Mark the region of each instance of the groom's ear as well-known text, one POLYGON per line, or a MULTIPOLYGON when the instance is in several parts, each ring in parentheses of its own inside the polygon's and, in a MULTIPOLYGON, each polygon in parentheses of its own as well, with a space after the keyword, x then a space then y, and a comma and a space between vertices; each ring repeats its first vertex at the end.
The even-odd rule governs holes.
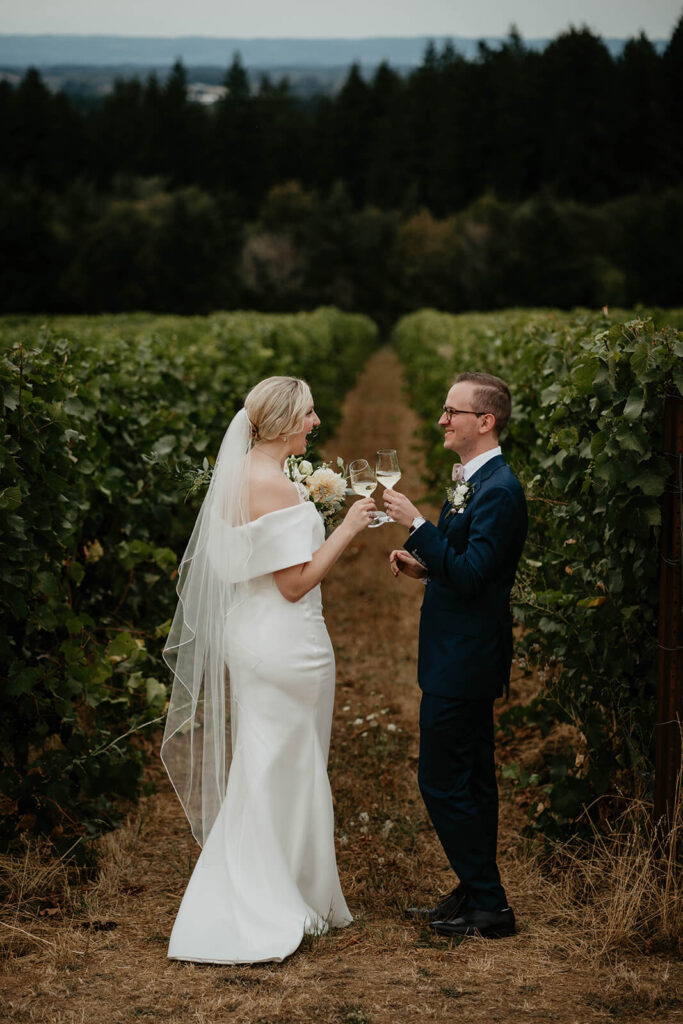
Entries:
POLYGON ((486 412, 484 415, 479 417, 480 433, 484 433, 493 432, 497 439, 498 435, 497 424, 495 414, 491 412, 486 412))

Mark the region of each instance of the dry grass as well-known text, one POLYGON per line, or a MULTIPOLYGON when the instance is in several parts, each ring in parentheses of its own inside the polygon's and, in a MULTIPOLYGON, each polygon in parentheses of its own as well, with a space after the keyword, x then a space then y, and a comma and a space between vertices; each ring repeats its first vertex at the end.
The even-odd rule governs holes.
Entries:
POLYGON ((661 1020, 666 1012, 674 1012, 680 1004, 678 994, 672 985, 671 970, 668 965, 654 965, 651 974, 646 975, 622 963, 618 963, 599 991, 587 993, 586 1001, 588 1005, 608 1012, 612 1018, 630 1018, 641 1015, 646 1019, 655 1017, 661 1020))
POLYGON ((676 856, 681 840, 680 812, 677 817, 666 852, 660 853, 651 825, 651 808, 636 801, 630 803, 614 828, 606 832, 594 830, 590 841, 572 842, 556 846, 543 868, 549 871, 549 903, 557 908, 551 920, 564 933, 566 953, 576 956, 604 960, 624 951, 635 953, 661 951, 681 952, 683 941, 683 870, 676 856), (572 928, 580 914, 581 928, 572 928))
MULTIPOLYGON (((166 947, 173 920, 198 850, 158 761, 149 772, 158 782, 158 794, 144 799, 123 828, 99 841, 99 870, 88 875, 48 856, 45 848, 32 841, 14 857, 0 860, 2 1021, 60 1024, 123 1024, 143 1020, 188 1024, 295 1024, 394 1024, 405 1021, 518 1021, 584 1024, 595 1021, 681 1022, 680 986, 683 972, 675 952, 681 925, 681 873, 674 860, 657 861, 644 823, 647 809, 634 804, 610 833, 590 845, 562 845, 548 854, 520 839, 523 812, 518 792, 507 784, 502 791, 500 842, 502 876, 518 919, 519 936, 498 942, 474 941, 456 945, 402 919, 403 906, 448 891, 454 882, 425 814, 416 785, 418 692, 414 683, 420 591, 406 579, 393 583, 385 569, 388 551, 403 540, 400 527, 384 527, 363 536, 336 568, 325 589, 326 616, 337 654, 338 688, 330 767, 336 810, 338 858, 343 888, 356 921, 350 928, 307 940, 286 963, 233 968, 166 961, 166 947)), ((394 357, 384 350, 377 355, 347 403, 345 422, 330 455, 369 456, 380 446, 394 443, 402 456, 404 490, 419 495, 417 452, 410 447, 414 420, 402 402, 394 357)), ((535 737, 521 734, 506 743, 504 759, 533 762, 535 737)), ((517 670, 512 690, 526 698, 535 682, 517 670)))

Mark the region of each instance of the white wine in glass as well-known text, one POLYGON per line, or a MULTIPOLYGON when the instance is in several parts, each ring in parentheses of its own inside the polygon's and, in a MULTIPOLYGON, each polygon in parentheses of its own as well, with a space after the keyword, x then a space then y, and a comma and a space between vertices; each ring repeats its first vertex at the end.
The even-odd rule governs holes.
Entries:
MULTIPOLYGON (((396 450, 380 450, 377 452, 376 467, 376 480, 385 488, 393 488, 401 478, 401 470, 399 464, 396 450)), ((395 522, 390 516, 387 516, 385 522, 395 522)))
MULTIPOLYGON (((361 497, 370 497, 376 489, 377 483, 375 473, 370 466, 367 460, 360 459, 354 461, 350 464, 349 469, 352 490, 361 497)), ((380 525, 385 521, 384 517, 384 513, 375 513, 373 517, 374 521, 368 527, 375 527, 380 525)))
POLYGON ((376 474, 377 480, 385 489, 389 488, 393 489, 396 484, 401 478, 401 472, 378 472, 376 474))
POLYGON ((377 487, 376 481, 361 481, 351 485, 353 490, 358 495, 366 498, 371 496, 377 487))

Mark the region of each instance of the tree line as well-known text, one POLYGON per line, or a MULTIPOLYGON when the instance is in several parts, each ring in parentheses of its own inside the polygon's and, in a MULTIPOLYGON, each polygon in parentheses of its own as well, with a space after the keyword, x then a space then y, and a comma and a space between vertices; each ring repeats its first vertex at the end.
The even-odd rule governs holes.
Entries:
POLYGON ((524 306, 633 306, 639 303, 668 307, 683 305, 683 187, 654 195, 625 196, 597 206, 539 196, 514 204, 486 195, 450 217, 436 218, 425 208, 408 214, 371 207, 356 208, 342 183, 323 196, 293 182, 272 188, 254 219, 245 223, 233 198, 191 186, 168 191, 158 179, 126 179, 105 195, 80 181, 60 195, 0 182, 0 313, 155 311, 192 314, 227 308, 293 312, 323 304, 369 314, 385 329, 401 314, 426 306, 453 312, 524 306))
POLYGON ((86 105, 49 91, 34 69, 15 87, 0 82, 0 122, 7 144, 0 154, 0 244, 11 269, 0 289, 2 311, 83 310, 146 308, 194 312, 238 304, 287 309, 329 301, 389 318, 428 301, 450 310, 536 302, 680 302, 683 154, 683 17, 662 53, 642 34, 614 58, 600 38, 584 28, 563 32, 541 52, 528 49, 515 31, 498 50, 481 43, 477 60, 466 60, 449 45, 427 48, 421 66, 405 77, 383 64, 368 81, 354 65, 337 95, 301 100, 291 95, 286 80, 251 86, 238 56, 227 71, 225 96, 209 108, 188 100, 186 71, 178 61, 166 80, 117 80, 110 95, 86 105))
POLYGON ((265 76, 253 91, 238 56, 225 75, 226 96, 208 108, 188 99, 186 70, 178 61, 166 80, 117 80, 110 95, 84 109, 60 93, 52 96, 35 70, 29 70, 17 88, 0 82, 0 115, 7 140, 0 164, 4 174, 29 174, 39 185, 61 189, 80 175, 106 190, 119 174, 165 177, 171 187, 197 185, 205 189, 234 191, 252 213, 273 185, 295 178, 306 188, 326 191, 341 179, 356 205, 372 204, 388 210, 423 204, 438 216, 454 212, 490 189, 505 200, 520 200, 549 187, 557 196, 595 203, 645 187, 657 189, 680 183, 683 171, 683 17, 661 55, 644 35, 628 40, 620 56, 613 58, 602 40, 586 28, 565 31, 540 52, 527 48, 515 32, 498 50, 480 43, 478 60, 466 60, 450 46, 428 46, 421 66, 404 78, 383 63, 368 82, 354 65, 338 95, 305 101, 292 97, 286 79, 276 85, 265 76))

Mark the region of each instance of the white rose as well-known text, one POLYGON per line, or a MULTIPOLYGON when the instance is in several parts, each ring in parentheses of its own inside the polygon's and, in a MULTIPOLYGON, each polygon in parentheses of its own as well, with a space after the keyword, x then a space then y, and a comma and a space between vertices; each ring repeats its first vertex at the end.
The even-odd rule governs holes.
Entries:
POLYGON ((310 476, 313 471, 313 467, 311 463, 306 460, 302 460, 299 464, 299 471, 302 477, 310 476))

